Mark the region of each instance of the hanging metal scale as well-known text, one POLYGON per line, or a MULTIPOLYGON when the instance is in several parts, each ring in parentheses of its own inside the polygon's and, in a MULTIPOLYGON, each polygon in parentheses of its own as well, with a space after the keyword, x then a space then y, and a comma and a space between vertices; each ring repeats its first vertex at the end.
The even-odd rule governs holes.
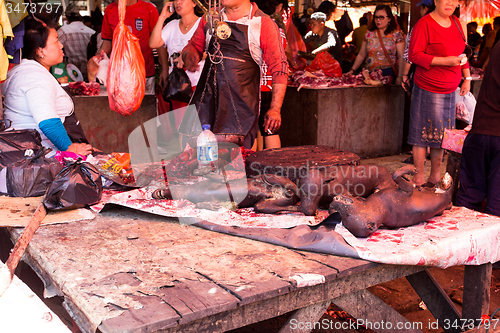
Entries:
POLYGON ((218 38, 223 39, 223 40, 227 39, 231 36, 231 32, 232 32, 230 27, 227 23, 223 21, 218 21, 215 27, 215 32, 218 38))

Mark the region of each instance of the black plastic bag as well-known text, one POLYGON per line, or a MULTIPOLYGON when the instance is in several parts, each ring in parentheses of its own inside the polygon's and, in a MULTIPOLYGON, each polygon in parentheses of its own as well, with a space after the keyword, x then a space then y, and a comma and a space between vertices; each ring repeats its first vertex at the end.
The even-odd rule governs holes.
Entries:
POLYGON ((345 43, 345 39, 353 30, 353 26, 352 21, 347 11, 345 9, 344 13, 338 21, 335 21, 335 26, 339 35, 341 41, 343 46, 345 43))
POLYGON ((24 158, 26 150, 31 149, 35 155, 43 148, 41 136, 37 130, 31 129, 33 130, 24 130, 2 131, 0 133, 0 170, 4 168, 8 165, 16 162, 24 158))
POLYGON ((102 182, 100 174, 94 166, 89 163, 79 160, 66 166, 59 172, 47 191, 43 202, 46 208, 52 210, 80 208, 98 203, 101 199, 102 195, 102 182))
POLYGON ((43 157, 52 149, 41 149, 38 153, 24 158, 12 164, 7 166, 6 173, 7 194, 12 197, 31 197, 44 195, 47 189, 57 174, 61 171, 62 167, 59 161, 54 158, 47 158, 43 157))
POLYGON ((190 80, 185 71, 174 66, 173 70, 168 76, 164 86, 162 90, 162 95, 163 99, 167 102, 173 100, 182 102, 189 103, 192 95, 192 88, 190 80))

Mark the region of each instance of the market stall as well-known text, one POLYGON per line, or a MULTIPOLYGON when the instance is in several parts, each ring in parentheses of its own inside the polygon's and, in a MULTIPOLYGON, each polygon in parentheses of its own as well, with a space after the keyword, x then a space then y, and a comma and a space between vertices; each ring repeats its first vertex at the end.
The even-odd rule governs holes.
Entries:
MULTIPOLYGON (((259 213, 253 208, 231 210, 222 206, 208 206, 189 201, 189 196, 173 199, 155 196, 156 186, 127 191, 105 191, 97 204, 92 206, 96 218, 42 226, 29 244, 25 259, 44 281, 47 295, 63 296, 65 307, 84 332, 152 332, 160 330, 177 332, 226 331, 292 311, 296 311, 291 320, 307 317, 314 322, 332 301, 359 318, 372 321, 408 322, 364 289, 379 283, 406 276, 442 327, 447 320, 473 319, 488 311, 491 262, 499 259, 498 247, 492 240, 500 234, 499 219, 474 212, 452 210, 436 218, 404 230, 379 230, 358 243, 339 225, 338 214, 330 218, 320 210, 313 216, 307 216, 296 210, 274 213, 259 213), (464 305, 462 315, 454 308, 448 296, 442 293, 423 266, 445 267, 467 264, 464 286, 464 305), (363 257, 382 264, 358 260, 363 257), (375 305, 378 311, 365 311, 375 305)), ((162 180, 169 188, 187 181, 180 194, 190 194, 194 182, 203 180, 192 175, 195 160, 189 153, 174 161, 147 165, 145 171, 152 180, 162 180), (155 174, 150 167, 157 167, 155 174)), ((357 156, 351 153, 330 151, 337 159, 326 159, 327 166, 335 168, 357 168, 357 156)), ((226 191, 239 174, 227 167, 223 181, 203 182, 204 196, 216 186, 226 191)), ((264 177, 264 181, 271 189, 272 199, 282 200, 288 193, 280 190, 273 181, 278 175, 264 177)), ((316 175, 307 170, 299 174, 299 182, 316 175)), ((12 239, 18 239, 22 230, 10 229, 12 239)), ((313 147, 302 155, 312 157, 319 147, 313 147)), ((373 178, 356 172, 356 179, 373 178)), ((392 186, 383 193, 398 190, 392 186)), ((289 321, 284 330, 292 329, 289 321)), ((230 188, 234 198, 235 188, 230 188)))

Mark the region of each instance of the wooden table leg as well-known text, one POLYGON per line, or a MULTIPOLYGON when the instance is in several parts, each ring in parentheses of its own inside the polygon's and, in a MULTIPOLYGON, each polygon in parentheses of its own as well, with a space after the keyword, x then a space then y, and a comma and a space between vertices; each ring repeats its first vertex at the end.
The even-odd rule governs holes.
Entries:
POLYGON ((420 297, 424 302, 431 313, 438 321, 439 325, 443 328, 450 328, 445 330, 446 332, 457 333, 462 331, 459 327, 450 327, 449 323, 456 323, 456 326, 461 324, 460 318, 461 320, 460 314, 450 298, 443 289, 433 277, 428 270, 426 270, 407 276, 406 278, 420 297))
POLYGON ((378 333, 391 332, 397 332, 414 333, 421 332, 424 327, 427 323, 410 322, 395 310, 379 298, 367 290, 363 289, 337 298, 332 300, 333 303, 340 307, 352 316, 357 319, 357 324, 367 326, 365 327, 378 333))
POLYGON ((462 319, 472 319, 475 323, 479 324, 478 320, 483 315, 489 314, 490 292, 491 283, 492 265, 490 262, 479 266, 466 265, 464 272, 463 302, 462 313, 462 319))
POLYGON ((280 329, 279 333, 308 333, 312 330, 305 327, 301 328, 302 325, 296 325, 298 324, 312 323, 319 322, 319 320, 331 303, 331 301, 327 301, 313 304, 304 308, 298 309, 288 320, 284 326, 280 329), (293 329, 296 326, 298 327, 292 330, 293 329))

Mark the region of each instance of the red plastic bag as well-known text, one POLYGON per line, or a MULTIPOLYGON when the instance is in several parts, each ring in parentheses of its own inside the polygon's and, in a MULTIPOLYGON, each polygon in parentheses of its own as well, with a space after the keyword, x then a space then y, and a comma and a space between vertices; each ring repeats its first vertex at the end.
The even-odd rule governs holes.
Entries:
POLYGON ((324 51, 317 55, 315 59, 311 63, 310 65, 305 68, 305 71, 312 72, 317 71, 322 69, 326 76, 334 77, 342 77, 342 70, 340 65, 338 61, 332 57, 330 53, 324 51))
POLYGON ((298 56, 298 51, 307 52, 306 46, 299 32, 293 23, 291 17, 286 24, 286 28, 287 36, 288 40, 287 41, 290 46, 292 50, 294 60, 297 65, 297 69, 300 70, 304 69, 306 66, 306 60, 298 56))
POLYGON ((113 33, 112 49, 109 66, 107 82, 107 89, 110 108, 120 114, 126 116, 130 115, 140 107, 145 94, 145 83, 146 79, 144 58, 141 51, 138 38, 133 35, 125 25, 124 21, 126 10, 126 0, 119 0, 119 22, 113 33))

